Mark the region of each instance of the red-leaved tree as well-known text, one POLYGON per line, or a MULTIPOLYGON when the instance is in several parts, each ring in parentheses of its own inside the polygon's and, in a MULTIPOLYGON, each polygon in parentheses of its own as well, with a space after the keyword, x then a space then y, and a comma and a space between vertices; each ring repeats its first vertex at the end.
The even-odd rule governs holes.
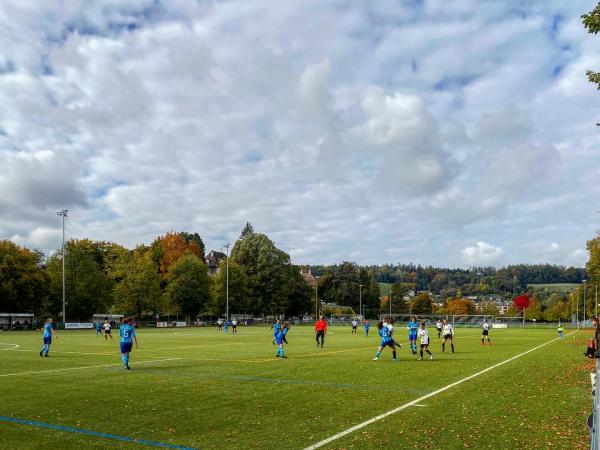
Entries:
POLYGON ((530 305, 531 301, 529 295, 525 294, 524 294, 517 296, 514 300, 513 304, 515 308, 522 310, 526 309, 530 305))

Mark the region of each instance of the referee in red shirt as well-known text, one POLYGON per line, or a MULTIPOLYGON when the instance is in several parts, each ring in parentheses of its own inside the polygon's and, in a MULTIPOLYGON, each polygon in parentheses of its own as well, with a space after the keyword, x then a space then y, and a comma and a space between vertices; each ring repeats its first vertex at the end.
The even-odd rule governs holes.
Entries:
POLYGON ((327 322, 322 314, 320 317, 315 326, 316 336, 317 346, 318 348, 320 343, 320 345, 321 349, 322 348, 324 344, 324 340, 327 328, 327 322), (320 338, 320 342, 319 343, 319 338, 320 338))

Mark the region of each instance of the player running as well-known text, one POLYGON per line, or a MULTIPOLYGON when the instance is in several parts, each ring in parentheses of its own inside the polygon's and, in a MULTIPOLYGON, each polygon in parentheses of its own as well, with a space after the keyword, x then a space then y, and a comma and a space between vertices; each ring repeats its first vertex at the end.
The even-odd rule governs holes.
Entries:
POLYGON ((357 334, 357 330, 358 322, 355 318, 352 322, 352 330, 351 334, 357 334))
POLYGON ((273 345, 276 345, 276 339, 278 334, 281 329, 282 325, 280 319, 277 319, 275 323, 271 326, 271 329, 273 329, 273 345))
POLYGON ((49 356, 49 352, 50 346, 52 342, 52 337, 58 338, 52 326, 52 318, 48 318, 43 328, 43 346, 39 353, 40 357, 44 356, 47 357, 49 356))
POLYGON ((430 355, 430 360, 433 360, 433 355, 428 348, 430 340, 429 339, 429 334, 426 328, 426 322, 422 321, 419 328, 418 333, 420 340, 420 354, 419 361, 423 360, 423 353, 424 351, 430 355))
POLYGON ((379 334, 381 337, 381 342, 379 346, 373 361, 377 361, 383 349, 388 346, 392 349, 393 361, 397 361, 395 344, 393 339, 390 335, 389 329, 384 323, 380 321, 377 326, 379 334))
POLYGON ((100 321, 97 321, 95 325, 96 335, 97 336, 102 335, 102 325, 100 321))
POLYGON ((327 326, 327 322, 322 314, 320 317, 318 321, 316 322, 315 327, 317 346, 318 348, 319 346, 319 338, 320 340, 320 347, 323 348, 325 335, 326 334, 327 326))
POLYGON ((279 331, 276 337, 276 341, 278 346, 278 350, 276 356, 277 357, 283 358, 287 358, 287 356, 285 356, 283 345, 285 341, 287 344, 286 337, 287 333, 288 333, 290 328, 290 324, 287 322, 285 322, 282 327, 279 331))
POLYGON ((368 337, 370 325, 370 322, 368 320, 364 320, 363 325, 366 338, 367 337, 368 337))
POLYGON ((104 332, 105 340, 109 340, 108 339, 109 336, 112 341, 113 338, 111 332, 111 326, 108 320, 105 320, 105 321, 102 327, 104 332))
POLYGON ((417 337, 419 328, 419 324, 415 316, 412 316, 407 328, 408 328, 409 332, 408 338, 410 347, 413 355, 417 355, 417 337))
POLYGON ((490 327, 486 320, 484 320, 482 327, 481 345, 485 345, 484 340, 485 339, 487 338, 488 344, 491 345, 492 345, 489 337, 489 329, 490 327))
POLYGON ((443 325, 441 320, 439 318, 436 323, 436 329, 438 334, 438 338, 442 337, 441 336, 442 328, 443 325))
POLYGON ((446 351, 445 350, 445 345, 448 340, 450 341, 451 347, 451 353, 455 352, 453 340, 454 335, 454 331, 452 325, 449 324, 447 320, 443 320, 442 334, 443 338, 442 345, 442 352, 446 351))
POLYGON ((129 361, 129 355, 132 349, 133 342, 135 342, 137 349, 138 347, 138 343, 135 331, 135 328, 131 325, 132 319, 130 318, 125 318, 123 323, 120 327, 119 333, 120 337, 120 345, 121 359, 124 366, 127 370, 130 370, 129 361))

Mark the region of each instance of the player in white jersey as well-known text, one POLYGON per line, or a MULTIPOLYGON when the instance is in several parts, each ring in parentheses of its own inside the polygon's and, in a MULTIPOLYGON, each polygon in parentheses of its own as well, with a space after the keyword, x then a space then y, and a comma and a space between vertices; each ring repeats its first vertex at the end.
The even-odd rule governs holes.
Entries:
POLYGON ((439 318, 436 323, 436 327, 438 334, 438 338, 442 337, 441 336, 442 327, 443 325, 441 320, 439 318))
POLYGON ((357 334, 357 330, 358 322, 355 318, 352 322, 352 334, 357 334))
POLYGON ((104 332, 105 338, 107 341, 109 336, 112 341, 113 338, 111 332, 111 326, 107 319, 105 321, 102 327, 104 332))
POLYGON ((491 345, 491 342, 489 336, 489 329, 490 327, 486 320, 484 320, 482 327, 481 345, 485 345, 483 340, 487 338, 488 344, 491 345))
POLYGON ((395 342, 394 335, 394 328, 393 323, 394 325, 394 321, 392 318, 388 318, 387 323, 387 325, 386 325, 389 331, 389 336, 394 340, 394 344, 400 348, 402 348, 402 344, 398 342, 395 342))
POLYGON ((452 325, 449 324, 447 320, 443 320, 442 325, 442 334, 443 338, 442 345, 442 352, 446 351, 445 350, 445 345, 448 340, 450 341, 451 347, 451 352, 454 353, 454 342, 453 344, 454 331, 452 325))
POLYGON ((419 360, 423 360, 423 353, 424 351, 430 355, 430 360, 433 360, 433 355, 428 348, 430 340, 429 339, 429 334, 426 328, 426 322, 422 320, 420 327, 418 331, 418 335, 420 342, 420 355, 419 360))

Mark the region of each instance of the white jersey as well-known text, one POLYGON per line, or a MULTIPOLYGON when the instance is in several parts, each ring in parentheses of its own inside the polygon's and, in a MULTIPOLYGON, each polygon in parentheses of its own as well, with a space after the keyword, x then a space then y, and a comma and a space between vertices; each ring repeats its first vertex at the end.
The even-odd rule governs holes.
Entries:
POLYGON ((442 335, 446 336, 447 335, 453 336, 454 334, 453 328, 452 325, 448 324, 445 324, 443 327, 442 331, 442 335))
POLYGON ((109 323, 105 323, 102 328, 106 331, 106 330, 110 330, 111 329, 111 325, 109 323))
POLYGON ((440 321, 439 320, 436 324, 436 328, 439 330, 442 329, 442 322, 440 321))
POLYGON ((488 323, 484 323, 483 325, 483 329, 484 331, 488 331, 489 329, 489 325, 488 323))
POLYGON ((419 328, 418 333, 418 335, 420 339, 420 343, 424 345, 429 344, 429 335, 428 330, 423 328, 419 328))
POLYGON ((219 319, 217 322, 218 325, 222 325, 223 323, 223 321, 219 319))
POLYGON ((358 323, 355 319, 353 322, 352 320, 352 325, 353 327, 357 327, 358 323))
POLYGON ((232 323, 233 326, 237 326, 237 320, 233 320, 232 323))
POLYGON ((394 328, 392 324, 388 324, 386 325, 389 331, 389 336, 392 337, 393 337, 393 334, 394 328))

